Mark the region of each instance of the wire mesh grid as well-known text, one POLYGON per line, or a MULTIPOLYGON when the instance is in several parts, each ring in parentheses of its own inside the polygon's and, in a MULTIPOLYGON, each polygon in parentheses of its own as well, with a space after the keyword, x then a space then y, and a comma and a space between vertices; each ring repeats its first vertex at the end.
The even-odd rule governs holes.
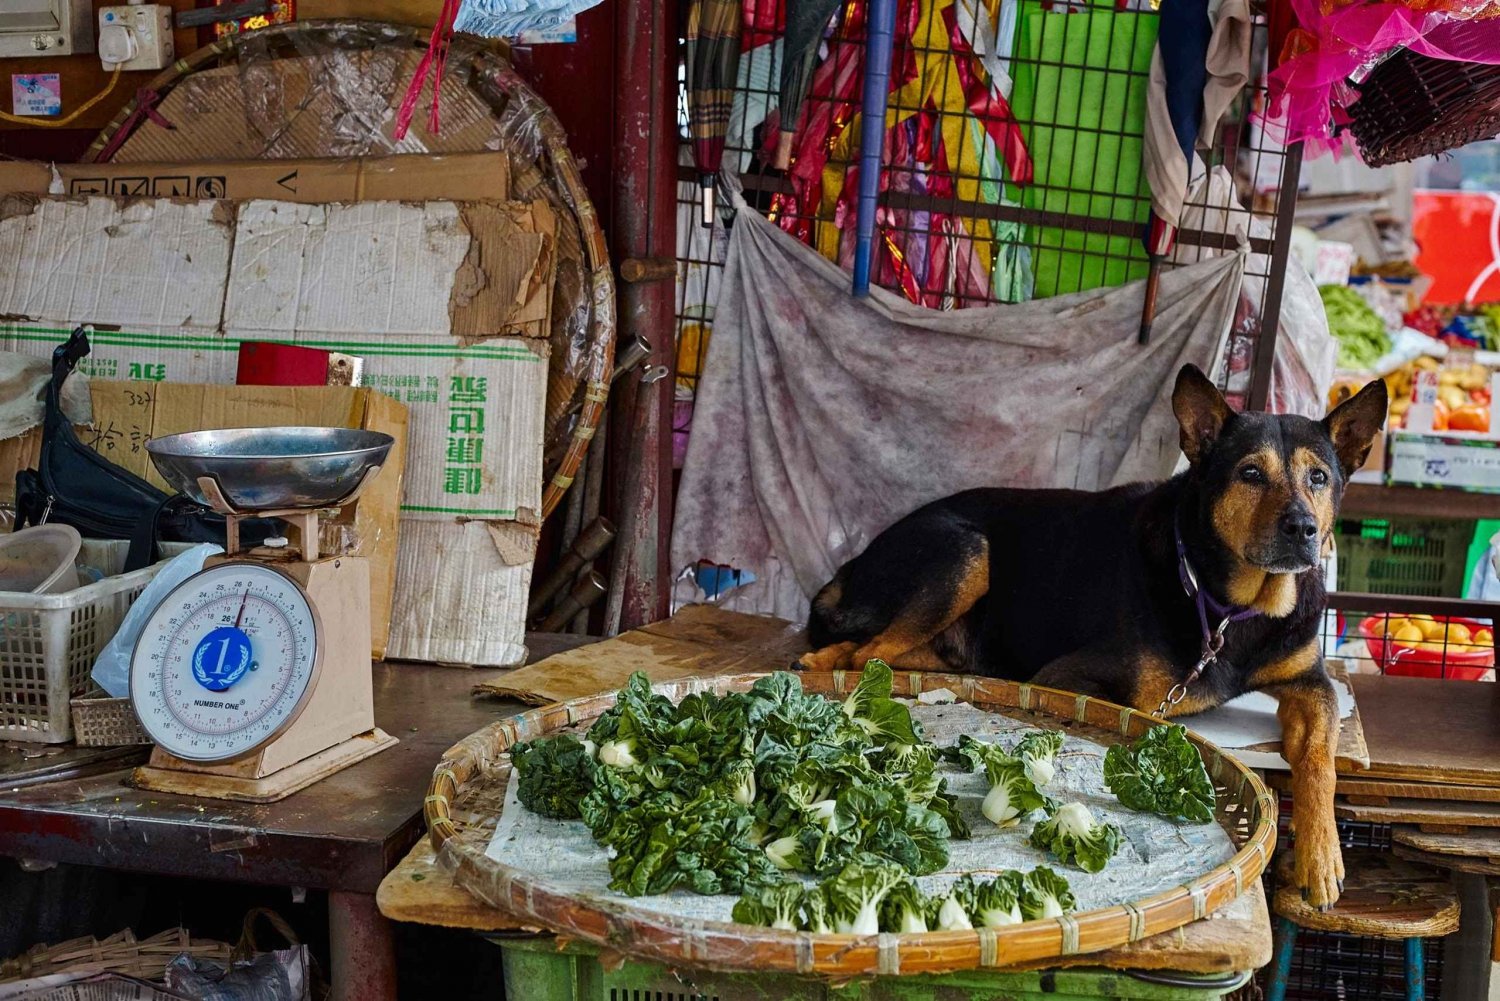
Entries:
POLYGON ((1500 605, 1488 602, 1421 596, 1336 592, 1329 596, 1329 612, 1324 621, 1323 644, 1325 655, 1339 658, 1351 674, 1386 674, 1435 679, 1495 682, 1494 622, 1500 617, 1500 605))
MULTIPOLYGON (((1151 203, 1141 163, 1148 77, 1158 18, 1146 0, 900 0, 872 281, 932 309, 957 309, 1028 300, 1135 280, 1147 275, 1148 259, 1142 244, 1151 203)), ((775 169, 784 17, 774 0, 744 0, 739 76, 725 141, 724 171, 738 175, 748 204, 847 269, 852 259, 866 3, 849 0, 835 8, 818 49, 809 93, 801 107, 789 168, 775 169)), ((1253 213, 1246 287, 1221 381, 1239 406, 1264 404, 1280 288, 1276 262, 1284 259, 1298 169, 1297 151, 1281 147, 1252 121, 1251 111, 1263 107, 1268 25, 1264 11, 1253 13, 1251 77, 1214 135, 1202 137, 1207 168, 1225 167, 1231 184, 1197 188, 1168 266, 1192 263, 1239 245, 1222 209, 1225 199, 1253 213)), ((686 88, 680 102, 683 130, 679 201, 678 398, 690 400, 706 354, 727 240, 725 216, 701 225, 699 189, 686 127, 686 88)), ((678 431, 684 431, 691 407, 682 406, 678 431)))
MULTIPOLYGON (((1406 1001, 1404 942, 1299 928, 1286 994, 1287 1001, 1406 1001)), ((1338 821, 1341 845, 1346 849, 1391 850, 1391 825, 1353 821, 1338 821)), ((1440 938, 1424 939, 1426 997, 1432 1001, 1441 1001, 1444 939, 1440 938)), ((1278 845, 1290 846, 1291 796, 1285 793, 1280 794, 1278 845)), ((1275 867, 1269 867, 1263 879, 1268 899, 1275 898, 1275 867)), ((1259 977, 1263 984, 1271 972, 1268 966, 1259 977)))

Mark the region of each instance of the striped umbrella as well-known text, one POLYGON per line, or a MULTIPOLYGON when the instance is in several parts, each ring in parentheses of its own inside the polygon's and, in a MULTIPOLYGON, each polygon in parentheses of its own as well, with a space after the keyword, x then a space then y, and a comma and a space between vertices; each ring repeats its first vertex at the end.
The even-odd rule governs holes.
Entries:
POLYGON ((702 202, 702 225, 712 225, 715 205, 715 181, 720 169, 736 85, 740 47, 742 8, 741 0, 694 0, 689 12, 686 40, 686 76, 690 133, 692 137, 694 158, 699 174, 702 202))
POLYGON ((779 112, 780 130, 773 166, 784 171, 789 165, 794 135, 801 106, 810 88, 819 46, 829 22, 839 7, 841 0, 787 0, 786 27, 779 97, 779 112))

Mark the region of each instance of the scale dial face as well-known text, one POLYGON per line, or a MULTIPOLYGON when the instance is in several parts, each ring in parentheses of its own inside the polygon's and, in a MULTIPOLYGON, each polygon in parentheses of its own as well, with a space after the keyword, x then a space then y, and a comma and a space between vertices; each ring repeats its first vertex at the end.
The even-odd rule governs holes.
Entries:
POLYGON ((224 761, 249 753, 279 734, 295 717, 313 689, 317 671, 320 625, 306 593, 289 576, 270 566, 249 560, 218 564, 184 581, 151 613, 137 641, 131 661, 130 684, 132 702, 144 728, 157 745, 174 756, 196 762, 224 761))

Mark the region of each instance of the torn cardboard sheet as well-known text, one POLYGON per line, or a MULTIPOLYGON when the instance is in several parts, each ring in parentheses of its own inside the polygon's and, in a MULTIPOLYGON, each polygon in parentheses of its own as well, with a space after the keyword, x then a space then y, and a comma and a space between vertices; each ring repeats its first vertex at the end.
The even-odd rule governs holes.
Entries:
POLYGON ((782 670, 807 649, 803 628, 781 619, 727 611, 710 605, 694 605, 682 609, 671 618, 602 642, 560 653, 475 686, 475 694, 517 699, 534 705, 562 701, 621 688, 634 671, 643 671, 655 683, 695 676, 722 675, 782 670))
POLYGON ((524 661, 523 624, 532 565, 496 548, 485 523, 525 521, 540 506, 544 404, 548 377, 547 309, 551 300, 553 218, 546 206, 506 205, 503 212, 466 213, 466 204, 374 202, 330 206, 281 202, 132 201, 12 196, 0 212, 0 316, 0 347, 45 357, 76 323, 94 323, 93 354, 79 367, 93 377, 200 383, 232 383, 240 340, 301 344, 365 359, 365 382, 410 408, 410 449, 402 495, 402 530, 389 657, 506 666, 524 661), (503 244, 519 232, 542 236, 540 251, 530 259, 506 257, 503 244), (462 291, 455 277, 466 267, 471 271, 462 291), (471 336, 455 337, 459 322, 471 336))

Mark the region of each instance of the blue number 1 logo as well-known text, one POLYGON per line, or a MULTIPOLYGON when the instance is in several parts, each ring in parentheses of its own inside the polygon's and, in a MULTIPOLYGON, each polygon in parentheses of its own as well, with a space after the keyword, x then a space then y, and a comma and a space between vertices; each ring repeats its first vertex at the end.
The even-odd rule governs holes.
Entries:
POLYGON ((195 680, 203 687, 214 692, 225 691, 241 679, 251 666, 252 649, 250 639, 244 631, 234 626, 222 626, 212 630, 201 639, 195 648, 192 660, 192 669, 195 680))

